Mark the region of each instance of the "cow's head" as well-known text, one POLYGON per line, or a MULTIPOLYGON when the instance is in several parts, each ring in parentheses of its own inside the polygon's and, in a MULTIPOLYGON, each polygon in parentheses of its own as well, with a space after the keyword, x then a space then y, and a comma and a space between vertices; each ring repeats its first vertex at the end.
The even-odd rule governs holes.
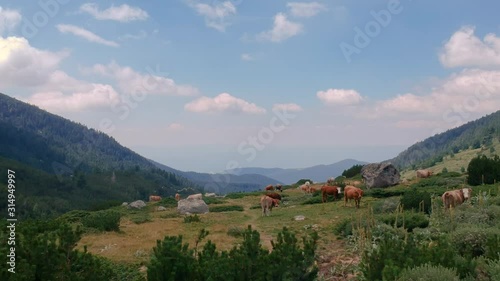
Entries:
POLYGON ((279 207, 279 200, 275 199, 272 199, 272 206, 275 207, 279 207))

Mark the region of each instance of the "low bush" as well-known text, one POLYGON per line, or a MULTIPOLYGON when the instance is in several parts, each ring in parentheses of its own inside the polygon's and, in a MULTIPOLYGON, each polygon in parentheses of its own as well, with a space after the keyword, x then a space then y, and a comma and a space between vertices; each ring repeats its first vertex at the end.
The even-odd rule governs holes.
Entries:
POLYGON ((136 224, 141 224, 146 222, 150 222, 151 221, 151 217, 149 213, 141 212, 143 213, 139 213, 131 215, 130 218, 131 221, 136 224))
POLYGON ((414 188, 404 193, 404 194, 401 198, 401 204, 405 210, 422 211, 429 214, 431 210, 431 198, 430 194, 426 191, 420 191, 414 188))
POLYGON ((245 231, 246 230, 240 227, 236 227, 232 226, 234 227, 230 227, 227 232, 227 235, 235 237, 242 237, 245 231))
POLYGON ((394 227, 403 227, 407 229, 411 232, 415 228, 424 228, 428 227, 429 223, 429 219, 426 215, 422 213, 408 212, 407 211, 402 213, 396 213, 380 215, 376 218, 380 221, 394 227))
POLYGON ((57 218, 57 221, 71 223, 81 222, 83 218, 84 218, 90 215, 91 213, 92 212, 81 210, 73 210, 64 214, 57 218))
POLYGON ((177 207, 178 205, 176 200, 174 199, 176 198, 169 197, 165 197, 164 199, 163 197, 159 203, 160 206, 165 206, 163 207, 170 208, 177 207))
POLYGON ((302 205, 315 204, 322 203, 322 197, 320 196, 316 197, 314 197, 310 198, 303 202, 302 201, 302 205))
POLYGON ((184 218, 184 223, 200 222, 201 221, 199 216, 196 214, 194 215, 189 215, 185 217, 184 218))
POLYGON ((368 196, 376 198, 386 198, 395 196, 399 196, 405 194, 406 190, 402 189, 393 190, 389 190, 378 188, 372 188, 374 189, 367 190, 364 194, 364 196, 368 196))
POLYGON ((228 205, 224 206, 217 206, 209 207, 210 212, 219 212, 236 211, 240 211, 240 212, 244 211, 244 210, 243 206, 237 205, 228 205))
POLYGON ((121 215, 118 211, 104 210, 106 211, 100 211, 92 212, 87 216, 83 217, 81 221, 83 226, 96 229, 100 231, 119 231, 119 227, 121 215))
POLYGON ((203 197, 204 202, 208 205, 222 204, 227 202, 226 201, 219 198, 213 197, 203 197))
POLYGON ((389 198, 382 200, 375 201, 372 206, 373 210, 373 212, 377 214, 380 213, 391 213, 395 211, 398 207, 400 204, 400 199, 397 197, 391 197, 393 198, 389 198))
POLYGON ((487 228, 471 226, 465 227, 458 227, 451 235, 456 244, 459 254, 467 258, 483 256, 490 258, 497 258, 498 253, 500 253, 500 229, 495 227, 487 228))
POLYGON ((418 266, 410 269, 406 269, 402 271, 398 279, 396 280, 401 281, 425 280, 428 281, 458 281, 461 279, 457 275, 456 271, 442 266, 435 266, 428 264, 423 264, 425 265, 418 266))

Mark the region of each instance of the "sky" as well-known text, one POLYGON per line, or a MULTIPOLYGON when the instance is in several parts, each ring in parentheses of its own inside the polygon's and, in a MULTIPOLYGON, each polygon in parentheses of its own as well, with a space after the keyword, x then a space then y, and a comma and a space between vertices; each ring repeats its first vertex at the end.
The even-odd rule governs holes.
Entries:
POLYGON ((81 1, 71 0, 12 1, 0 0, 0 92, 110 135, 123 145, 150 159, 183 171, 217 172, 240 167, 266 167, 301 168, 321 164, 330 164, 346 158, 375 162, 392 158, 412 144, 500 109, 500 1, 484 1, 394 1, 325 0, 307 1, 257 0, 81 1))

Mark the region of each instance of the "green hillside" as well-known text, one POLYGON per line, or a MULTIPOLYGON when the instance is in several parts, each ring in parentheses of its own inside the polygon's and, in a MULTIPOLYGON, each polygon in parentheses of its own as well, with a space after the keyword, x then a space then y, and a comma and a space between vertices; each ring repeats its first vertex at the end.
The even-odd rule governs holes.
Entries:
POLYGON ((474 149, 490 149, 500 138, 500 110, 494 113, 481 118, 458 127, 436 135, 426 139, 411 146, 396 157, 392 159, 388 160, 400 169, 414 169, 431 167, 442 161, 448 155, 453 155, 465 150, 474 149))

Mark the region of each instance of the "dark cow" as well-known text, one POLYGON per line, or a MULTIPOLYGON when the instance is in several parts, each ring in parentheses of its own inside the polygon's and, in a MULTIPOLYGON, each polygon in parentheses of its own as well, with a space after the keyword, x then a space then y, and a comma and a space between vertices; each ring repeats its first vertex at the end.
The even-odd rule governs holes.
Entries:
POLYGON ((338 188, 339 187, 333 186, 325 185, 321 187, 322 197, 322 201, 323 203, 327 202, 327 199, 328 195, 332 195, 334 196, 334 200, 337 199, 338 199, 338 193, 339 195, 338 188))
POLYGON ((275 189, 274 188, 273 185, 269 185, 265 187, 266 192, 267 191, 271 191, 275 189))
POLYGON ((275 192, 271 193, 268 193, 266 194, 267 196, 277 200, 281 200, 280 201, 282 200, 282 196, 279 194, 275 192))
POLYGON ((282 185, 281 184, 277 184, 275 188, 277 189, 275 190, 280 190, 278 191, 283 192, 282 185))

